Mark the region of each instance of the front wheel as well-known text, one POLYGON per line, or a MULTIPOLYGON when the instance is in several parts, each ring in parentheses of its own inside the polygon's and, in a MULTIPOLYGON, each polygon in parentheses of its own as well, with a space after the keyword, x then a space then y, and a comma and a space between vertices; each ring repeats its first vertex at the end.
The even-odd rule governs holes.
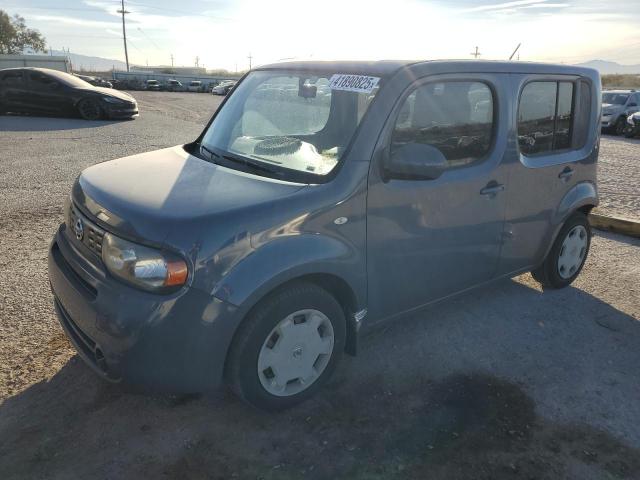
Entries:
POLYGON ((79 102, 77 108, 80 115, 83 119, 88 120, 98 120, 103 117, 103 112, 101 107, 95 100, 91 99, 86 99, 79 102))
POLYGON ((622 118, 619 118, 615 125, 614 130, 615 135, 621 136, 623 133, 626 127, 626 119, 621 117, 622 118))
POLYGON ((299 283, 274 293, 261 302, 252 312, 241 326, 233 341, 228 358, 226 371, 227 381, 238 396, 255 407, 265 410, 283 410, 301 402, 315 394, 331 375, 337 366, 345 345, 346 329, 344 312, 333 296, 323 289, 311 283, 299 283))
POLYGON ((533 277, 546 288, 558 289, 566 287, 574 281, 583 267, 589 251, 591 238, 591 229, 586 215, 581 212, 575 212, 565 223, 559 233, 550 251, 541 266, 531 272, 533 277))

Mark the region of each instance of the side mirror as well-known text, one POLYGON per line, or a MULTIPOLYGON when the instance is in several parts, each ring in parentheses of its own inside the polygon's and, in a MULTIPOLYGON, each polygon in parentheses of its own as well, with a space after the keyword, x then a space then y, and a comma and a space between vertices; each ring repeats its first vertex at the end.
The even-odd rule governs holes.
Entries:
POLYGON ((637 104, 635 103, 630 103, 629 102, 628 107, 637 107, 637 104))
POLYGON ((411 143, 402 146, 396 149, 392 153, 385 168, 387 178, 423 180, 435 179, 441 176, 448 166, 447 161, 442 152, 436 148, 430 145, 417 143, 411 143))

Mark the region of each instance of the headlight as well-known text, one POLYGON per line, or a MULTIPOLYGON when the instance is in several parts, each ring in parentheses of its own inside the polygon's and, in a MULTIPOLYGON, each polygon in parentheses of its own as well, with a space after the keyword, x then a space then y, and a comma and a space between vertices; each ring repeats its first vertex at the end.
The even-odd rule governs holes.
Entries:
POLYGON ((110 273, 116 277, 130 284, 149 291, 162 291, 184 285, 188 275, 188 269, 185 261, 177 255, 147 247, 124 240, 106 232, 102 244, 102 259, 110 273))
POLYGON ((106 96, 108 97, 103 97, 103 100, 107 102, 107 103, 111 103, 115 104, 126 103, 122 100, 114 97, 110 97, 106 96))

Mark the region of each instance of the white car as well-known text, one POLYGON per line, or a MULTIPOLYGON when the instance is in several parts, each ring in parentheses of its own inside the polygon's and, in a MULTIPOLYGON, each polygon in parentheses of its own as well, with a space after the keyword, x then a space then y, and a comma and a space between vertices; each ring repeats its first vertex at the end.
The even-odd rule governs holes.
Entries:
POLYGON ((202 82, 200 81, 195 80, 190 82, 187 88, 188 92, 200 92, 202 89, 202 82))
POLYGON ((225 81, 212 88, 212 94, 217 95, 227 95, 231 89, 235 86, 236 82, 234 81, 225 81))

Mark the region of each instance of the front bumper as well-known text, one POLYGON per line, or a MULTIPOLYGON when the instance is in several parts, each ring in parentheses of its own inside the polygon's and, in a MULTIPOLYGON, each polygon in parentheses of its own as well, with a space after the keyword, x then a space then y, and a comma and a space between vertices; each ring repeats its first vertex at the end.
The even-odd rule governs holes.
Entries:
POLYGON ((158 295, 131 288, 111 278, 101 265, 98 257, 65 233, 66 227, 62 224, 51 245, 48 261, 49 276, 56 312, 63 329, 83 360, 103 378, 116 382, 122 381, 172 392, 200 392, 216 388, 222 381, 226 354, 238 322, 236 308, 196 289, 185 288, 171 295, 158 295))
POLYGON ((601 118, 601 127, 604 128, 609 128, 613 127, 616 123, 618 119, 618 116, 614 115, 602 115, 601 118))
POLYGON ((133 118, 138 116, 139 112, 137 104, 127 104, 123 105, 113 104, 107 104, 103 106, 106 113, 106 116, 111 119, 126 118, 133 118))

